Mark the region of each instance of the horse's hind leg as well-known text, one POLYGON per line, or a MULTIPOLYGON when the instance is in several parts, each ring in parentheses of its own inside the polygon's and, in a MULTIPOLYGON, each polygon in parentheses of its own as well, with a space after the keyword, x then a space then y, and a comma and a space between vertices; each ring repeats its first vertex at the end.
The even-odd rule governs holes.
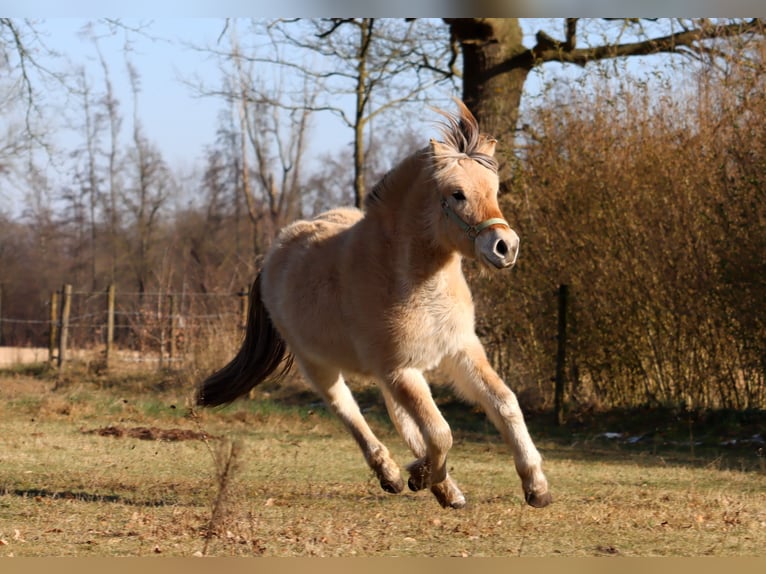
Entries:
POLYGON ((399 467, 392 459, 387 448, 381 443, 372 431, 362 414, 357 403, 339 371, 303 361, 299 359, 298 364, 314 390, 323 398, 325 402, 340 419, 350 432, 360 447, 368 464, 376 474, 383 489, 390 493, 399 493, 405 488, 399 467))
MULTIPOLYGON (((418 460, 407 466, 412 475, 409 481, 410 489, 417 490, 425 487, 424 478, 426 474, 426 446, 420 430, 414 420, 404 408, 394 400, 390 393, 384 389, 383 394, 389 415, 397 430, 418 460)), ((466 502, 464 496, 448 472, 444 481, 431 486, 431 491, 443 507, 462 508, 466 502)))
POLYGON ((428 384, 420 371, 415 369, 402 369, 383 379, 385 392, 391 395, 387 400, 394 408, 392 417, 403 427, 399 430, 417 455, 424 452, 415 462, 407 467, 410 472, 409 487, 415 491, 429 486, 442 505, 459 507, 465 505, 464 497, 452 480, 448 477, 446 463, 447 454, 452 445, 452 435, 449 426, 439 411, 434 401, 428 384), (408 416, 400 416, 401 411, 408 416))

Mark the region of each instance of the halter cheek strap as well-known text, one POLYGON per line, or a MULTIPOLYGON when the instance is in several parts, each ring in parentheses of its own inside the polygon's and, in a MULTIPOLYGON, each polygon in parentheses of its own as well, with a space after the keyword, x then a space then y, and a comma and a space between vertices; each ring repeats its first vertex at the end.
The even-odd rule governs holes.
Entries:
POLYGON ((465 222, 450 206, 446 198, 442 198, 441 205, 443 212, 458 225, 468 236, 471 240, 475 240, 478 235, 485 229, 493 225, 502 225, 510 229, 510 225, 502 218, 491 218, 479 223, 472 225, 465 222))

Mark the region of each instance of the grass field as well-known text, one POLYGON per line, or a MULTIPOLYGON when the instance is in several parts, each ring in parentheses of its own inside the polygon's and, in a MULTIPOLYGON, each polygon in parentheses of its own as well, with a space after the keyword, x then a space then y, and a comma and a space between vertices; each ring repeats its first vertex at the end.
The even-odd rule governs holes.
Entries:
MULTIPOLYGON (((264 390, 256 400, 190 415, 187 405, 191 384, 183 385, 173 377, 137 376, 109 379, 75 373, 61 379, 30 369, 0 373, 0 556, 669 556, 766 556, 766 472, 756 447, 751 444, 740 448, 668 445, 666 440, 641 441, 634 445, 598 438, 616 420, 582 421, 564 429, 547 428, 542 417, 530 416, 530 428, 543 455, 556 502, 544 510, 524 506, 519 483, 508 452, 481 416, 441 395, 446 417, 453 424, 455 442, 448 465, 470 502, 464 510, 443 510, 428 492, 388 495, 380 489, 352 440, 332 417, 306 393, 264 390)), ((403 466, 411 458, 392 430, 375 395, 361 389, 359 398, 375 429, 403 466)), ((645 413, 623 424, 648 425, 645 413)), ((747 419, 756 428, 763 424, 762 413, 747 419)), ((662 416, 650 422, 657 429, 662 416)))

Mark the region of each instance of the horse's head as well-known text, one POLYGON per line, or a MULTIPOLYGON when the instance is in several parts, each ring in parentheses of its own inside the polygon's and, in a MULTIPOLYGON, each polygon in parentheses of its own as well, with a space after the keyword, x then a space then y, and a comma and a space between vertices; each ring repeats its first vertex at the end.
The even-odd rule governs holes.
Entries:
POLYGON ((437 193, 435 200, 441 213, 437 227, 438 240, 450 246, 464 255, 474 257, 485 265, 498 269, 511 267, 515 263, 518 252, 519 237, 505 220, 499 207, 497 197, 499 182, 497 171, 498 166, 494 156, 496 141, 480 134, 477 121, 468 109, 459 101, 460 117, 441 112, 448 120, 443 129, 444 142, 431 140, 430 147, 437 193))

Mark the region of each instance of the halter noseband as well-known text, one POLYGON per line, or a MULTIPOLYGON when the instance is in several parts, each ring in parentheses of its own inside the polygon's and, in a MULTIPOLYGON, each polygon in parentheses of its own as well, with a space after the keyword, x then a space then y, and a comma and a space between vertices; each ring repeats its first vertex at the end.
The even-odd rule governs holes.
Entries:
POLYGON ((485 229, 493 225, 502 225, 510 229, 511 229, 510 225, 502 218, 491 218, 479 223, 472 225, 465 222, 450 206, 446 198, 442 198, 441 205, 442 209, 446 215, 456 223, 468 236, 471 240, 475 240, 478 235, 485 229))

